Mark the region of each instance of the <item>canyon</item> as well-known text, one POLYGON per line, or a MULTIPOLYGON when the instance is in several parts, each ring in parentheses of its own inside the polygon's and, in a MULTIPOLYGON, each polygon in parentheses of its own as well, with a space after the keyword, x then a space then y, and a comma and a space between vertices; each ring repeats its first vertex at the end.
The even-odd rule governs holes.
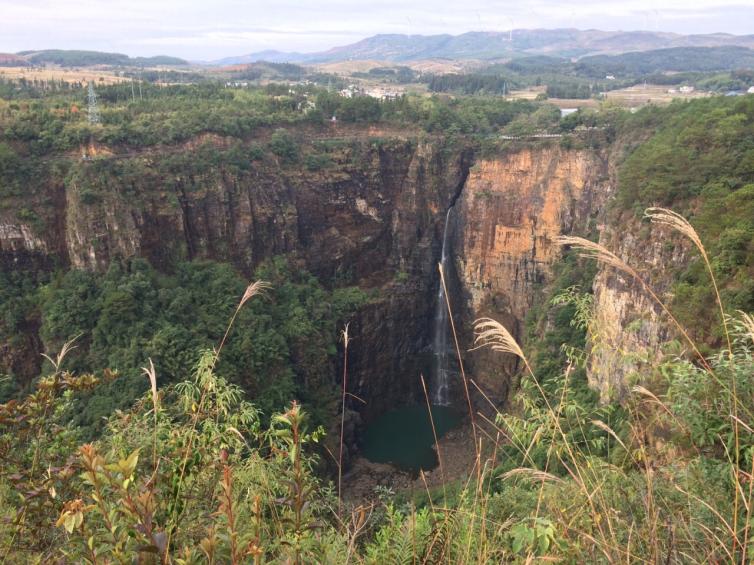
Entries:
MULTIPOLYGON (((438 296, 438 270, 447 218, 447 285, 466 371, 497 405, 505 402, 517 359, 473 350, 473 320, 489 316, 503 323, 518 339, 523 339, 526 316, 533 305, 547 299, 547 288, 562 251, 554 240, 561 234, 597 237, 627 255, 646 244, 638 240, 622 242, 622 233, 606 228, 606 214, 616 186, 615 153, 609 143, 574 148, 558 141, 514 142, 483 152, 471 139, 393 134, 379 137, 361 134, 335 140, 309 140, 304 149, 327 154, 331 164, 315 171, 271 157, 251 160, 243 167, 201 164, 201 151, 229 152, 230 140, 209 134, 181 146, 118 154, 118 147, 88 147, 89 160, 64 155, 66 174, 57 173, 52 165, 21 194, 6 199, 0 211, 0 256, 4 269, 82 269, 104 271, 111 261, 143 256, 159 269, 169 270, 173 261, 205 258, 232 264, 248 277, 266 259, 283 254, 330 286, 355 285, 371 292, 371 299, 348 321, 351 344, 348 353, 349 391, 365 402, 352 404, 363 420, 369 421, 393 406, 423 399, 419 374, 432 375, 432 340, 438 296), (169 164, 175 154, 189 156, 187 161, 169 164), (20 220, 20 208, 35 221, 20 220)), ((630 339, 648 346, 666 337, 651 307, 633 285, 605 269, 599 271, 594 283, 598 319, 613 329, 610 348, 595 349, 588 375, 605 399, 631 369, 619 355, 622 328, 640 315, 646 318, 630 339)), ((33 322, 21 341, 0 348, 0 369, 28 380, 37 374, 44 346, 33 322)), ((450 394, 451 404, 464 403, 460 379, 452 380, 450 394)))

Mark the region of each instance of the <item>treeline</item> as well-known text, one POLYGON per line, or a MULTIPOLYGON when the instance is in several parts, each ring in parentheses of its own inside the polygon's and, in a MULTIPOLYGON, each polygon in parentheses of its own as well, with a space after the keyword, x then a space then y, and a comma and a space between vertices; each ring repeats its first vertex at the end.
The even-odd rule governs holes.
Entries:
POLYGON ((50 79, 30 79, 23 77, 11 80, 0 76, 0 99, 6 100, 19 99, 30 99, 41 98, 49 93, 56 93, 74 91, 78 90, 84 87, 83 83, 76 81, 70 81, 50 79))
POLYGON ((27 51, 19 52, 18 56, 23 56, 26 60, 34 64, 54 64, 69 67, 99 65, 122 66, 145 66, 168 65, 187 65, 188 61, 175 57, 166 56, 138 57, 132 58, 125 54, 80 50, 55 50, 27 51))
POLYGON ((503 94, 508 93, 513 89, 519 87, 518 83, 514 82, 509 77, 484 74, 446 74, 442 75, 435 75, 430 78, 428 84, 429 90, 433 92, 450 92, 469 95, 482 93, 489 94, 503 94))
POLYGON ((578 99, 586 99, 591 98, 594 93, 591 85, 583 82, 562 82, 555 84, 548 84, 546 88, 546 93, 548 97, 555 98, 578 99))
POLYGON ((206 132, 245 139, 261 128, 292 126, 298 124, 324 125, 334 116, 340 121, 358 123, 381 123, 411 126, 428 131, 453 131, 461 133, 489 133, 506 125, 519 115, 533 112, 539 108, 538 103, 525 101, 507 102, 498 98, 472 97, 452 100, 437 97, 403 96, 394 100, 379 100, 366 96, 347 98, 313 85, 293 87, 274 83, 263 88, 228 88, 216 83, 159 87, 145 83, 138 85, 124 83, 97 88, 101 123, 94 126, 88 123, 86 111, 87 103, 85 89, 69 92, 37 93, 38 98, 25 100, 17 97, 9 104, 0 109, 0 139, 29 155, 42 155, 74 149, 93 140, 106 144, 140 147, 181 142, 206 132))
POLYGON ((302 79, 308 74, 307 70, 299 65, 288 63, 280 63, 261 61, 247 65, 244 69, 232 73, 233 80, 258 80, 264 78, 268 79, 289 80, 297 81, 302 79))
POLYGON ((472 73, 449 74, 423 77, 431 91, 466 95, 487 94, 501 95, 515 89, 521 89, 531 87, 546 87, 548 96, 559 98, 587 98, 599 92, 621 88, 635 84, 638 78, 607 79, 605 74, 597 79, 588 74, 578 71, 574 63, 569 60, 551 57, 521 57, 505 63, 493 64, 472 73))
POLYGON ((354 72, 352 76, 359 78, 377 79, 383 82, 391 82, 401 84, 406 84, 416 81, 419 77, 419 73, 414 71, 409 67, 401 66, 395 67, 379 67, 373 68, 366 72, 354 72))
POLYGON ((662 72, 712 71, 746 69, 754 69, 754 51, 744 47, 728 46, 718 47, 682 47, 625 53, 618 55, 600 55, 581 58, 574 66, 575 72, 594 77, 603 77, 607 74, 626 76, 638 76, 662 72))
POLYGON ((582 99, 589 98, 600 92, 622 88, 644 82, 667 85, 690 84, 713 91, 744 90, 753 85, 750 75, 754 66, 754 51, 743 47, 684 47, 609 55, 584 57, 575 62, 563 58, 539 56, 517 58, 505 63, 496 63, 471 73, 449 74, 423 77, 430 91, 468 95, 485 94, 501 94, 512 89, 545 86, 548 97, 582 99), (719 71, 730 71, 723 74, 719 71))
POLYGON ((210 79, 205 75, 201 73, 169 69, 170 70, 144 69, 139 71, 130 70, 126 70, 121 73, 121 76, 130 78, 136 81, 145 81, 155 83, 186 84, 192 84, 204 82, 210 79))

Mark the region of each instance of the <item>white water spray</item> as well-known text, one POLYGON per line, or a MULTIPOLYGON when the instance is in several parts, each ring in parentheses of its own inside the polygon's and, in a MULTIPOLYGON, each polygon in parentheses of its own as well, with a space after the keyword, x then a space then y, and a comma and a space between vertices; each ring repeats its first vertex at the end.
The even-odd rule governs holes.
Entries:
MULTIPOLYGON (((451 403, 449 398, 451 373, 449 366, 449 322, 448 311, 444 287, 440 280, 435 314, 433 342, 434 367, 432 400, 435 405, 447 406, 451 403)), ((441 259, 440 264, 444 275, 447 276, 446 268, 448 261, 448 253, 447 244, 450 215, 453 208, 449 208, 446 215, 442 242, 441 259)))

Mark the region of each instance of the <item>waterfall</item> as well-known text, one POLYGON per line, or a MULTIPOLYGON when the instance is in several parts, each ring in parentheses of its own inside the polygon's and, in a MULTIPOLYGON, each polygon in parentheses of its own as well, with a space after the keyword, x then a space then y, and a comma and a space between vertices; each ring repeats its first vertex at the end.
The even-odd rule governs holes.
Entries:
MULTIPOLYGON (((451 374, 449 366, 449 324, 448 311, 445 293, 442 281, 440 281, 437 299, 433 332, 433 344, 434 366, 432 401, 437 405, 446 406, 450 404, 449 394, 451 374)), ((447 211, 444 225, 440 265, 447 280, 448 251, 447 247, 448 231, 452 206, 447 211)))

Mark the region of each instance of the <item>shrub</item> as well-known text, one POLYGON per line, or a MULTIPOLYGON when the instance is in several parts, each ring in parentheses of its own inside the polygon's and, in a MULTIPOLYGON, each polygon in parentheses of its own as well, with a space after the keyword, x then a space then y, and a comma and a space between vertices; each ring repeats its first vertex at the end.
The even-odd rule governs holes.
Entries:
POLYGON ((271 152, 286 162, 295 162, 298 158, 298 147, 292 136, 285 129, 277 129, 272 135, 269 144, 269 148, 271 152))

